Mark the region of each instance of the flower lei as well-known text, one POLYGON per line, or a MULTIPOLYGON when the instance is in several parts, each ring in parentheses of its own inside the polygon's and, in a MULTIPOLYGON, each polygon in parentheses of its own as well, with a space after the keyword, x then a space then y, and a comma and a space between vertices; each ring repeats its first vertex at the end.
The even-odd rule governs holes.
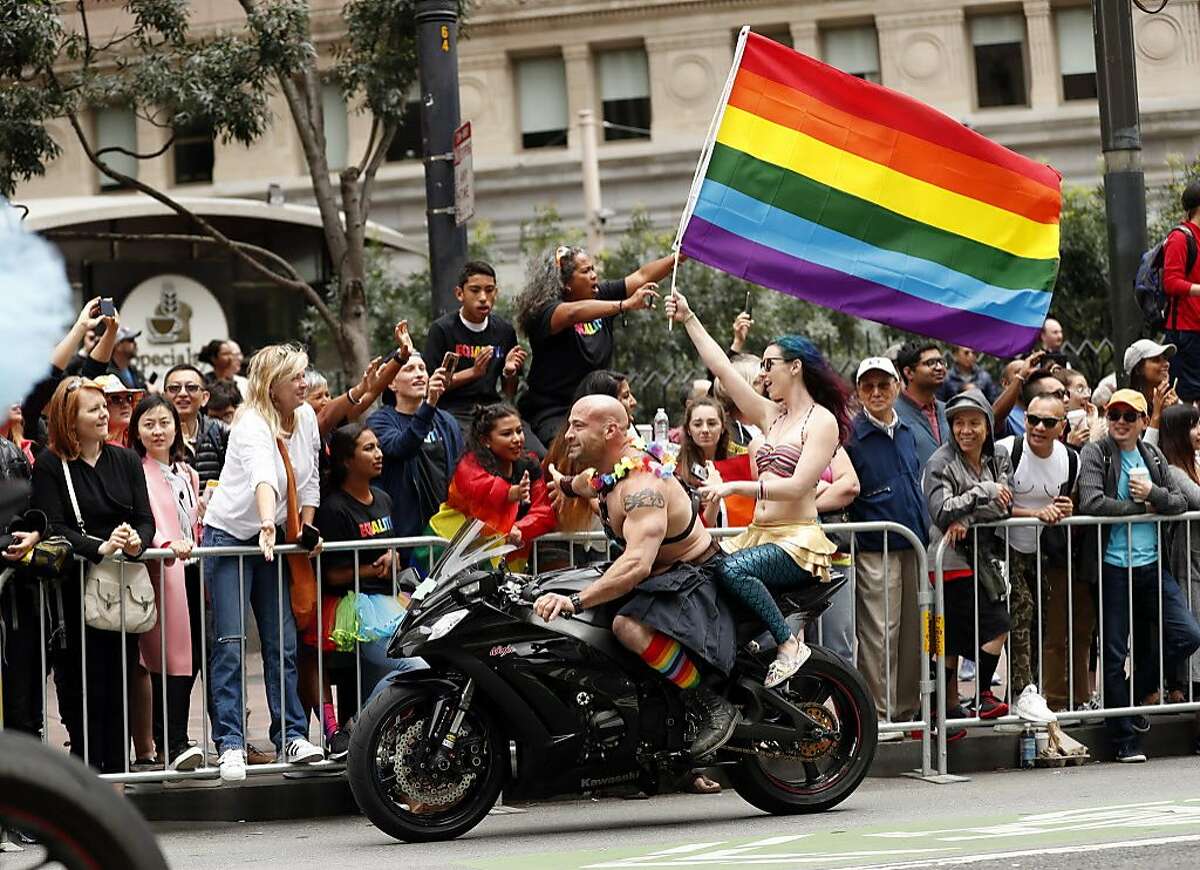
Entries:
POLYGON ((633 471, 643 471, 650 472, 660 479, 665 479, 673 476, 676 468, 676 454, 668 450, 666 445, 656 442, 648 444, 640 437, 632 439, 631 446, 643 455, 636 459, 624 455, 616 464, 611 473, 594 475, 590 481, 590 486, 598 493, 608 492, 623 478, 633 471))

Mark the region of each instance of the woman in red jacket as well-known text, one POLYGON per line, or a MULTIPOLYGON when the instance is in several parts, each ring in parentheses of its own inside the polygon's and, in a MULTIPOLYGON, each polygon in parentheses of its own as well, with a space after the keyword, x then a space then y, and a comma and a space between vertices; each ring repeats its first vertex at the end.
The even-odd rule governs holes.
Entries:
POLYGON ((520 416, 514 407, 505 402, 475 408, 468 438, 468 449, 456 469, 447 503, 465 515, 481 519, 507 536, 508 541, 519 548, 509 561, 527 557, 534 539, 553 530, 556 525, 555 513, 548 498, 546 485, 536 456, 524 449, 525 439, 520 416))

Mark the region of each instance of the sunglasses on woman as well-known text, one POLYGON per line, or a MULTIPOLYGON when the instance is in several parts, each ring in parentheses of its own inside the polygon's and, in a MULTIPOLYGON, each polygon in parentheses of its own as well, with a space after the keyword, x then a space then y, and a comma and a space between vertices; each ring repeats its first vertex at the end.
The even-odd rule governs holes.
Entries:
POLYGON ((1135 410, 1128 410, 1123 412, 1115 409, 1107 411, 1107 419, 1111 422, 1117 422, 1123 420, 1125 423, 1132 424, 1138 421, 1142 417, 1141 413, 1135 410))

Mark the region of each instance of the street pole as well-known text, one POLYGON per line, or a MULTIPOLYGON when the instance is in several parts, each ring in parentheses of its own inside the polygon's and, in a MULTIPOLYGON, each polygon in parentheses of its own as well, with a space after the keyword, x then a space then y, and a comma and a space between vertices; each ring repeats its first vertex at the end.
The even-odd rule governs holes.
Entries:
POLYGON ((593 110, 589 109, 582 109, 578 112, 581 146, 581 169, 584 199, 588 251, 593 254, 600 250, 604 242, 600 216, 601 206, 601 195, 597 145, 597 126, 593 110))
POLYGON ((467 236, 465 227, 456 226, 453 151, 453 135, 460 123, 459 89, 457 56, 458 0, 417 0, 415 13, 421 98, 421 127, 425 170, 427 217, 430 257, 432 314, 436 318, 457 307, 454 290, 458 274, 467 258, 467 236))
POLYGON ((1140 259, 1146 248, 1146 201, 1142 160, 1131 0, 1092 0, 1102 145, 1105 167, 1104 181, 1109 253, 1109 296, 1114 356, 1113 364, 1119 385, 1127 382, 1123 361, 1125 350, 1138 337, 1141 317, 1133 295, 1133 283, 1140 259))

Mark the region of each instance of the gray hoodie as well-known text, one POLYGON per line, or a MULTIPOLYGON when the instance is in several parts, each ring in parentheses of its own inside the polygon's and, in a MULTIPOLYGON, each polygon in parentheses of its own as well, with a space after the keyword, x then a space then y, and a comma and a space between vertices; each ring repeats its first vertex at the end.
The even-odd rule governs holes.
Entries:
MULTIPOLYGON (((922 482, 930 517, 929 571, 935 571, 934 554, 946 528, 955 521, 969 527, 973 523, 989 522, 1007 518, 1010 509, 1001 506, 998 500, 1001 485, 1011 487, 1012 470, 1008 453, 995 444, 991 406, 980 390, 973 388, 956 395, 947 404, 945 411, 952 430, 940 448, 932 455, 925 469, 922 482), (966 410, 977 410, 985 415, 988 433, 982 456, 982 471, 977 474, 960 451, 952 433, 953 418, 966 410)), ((946 571, 972 568, 963 556, 960 546, 945 553, 943 566, 946 571)))

